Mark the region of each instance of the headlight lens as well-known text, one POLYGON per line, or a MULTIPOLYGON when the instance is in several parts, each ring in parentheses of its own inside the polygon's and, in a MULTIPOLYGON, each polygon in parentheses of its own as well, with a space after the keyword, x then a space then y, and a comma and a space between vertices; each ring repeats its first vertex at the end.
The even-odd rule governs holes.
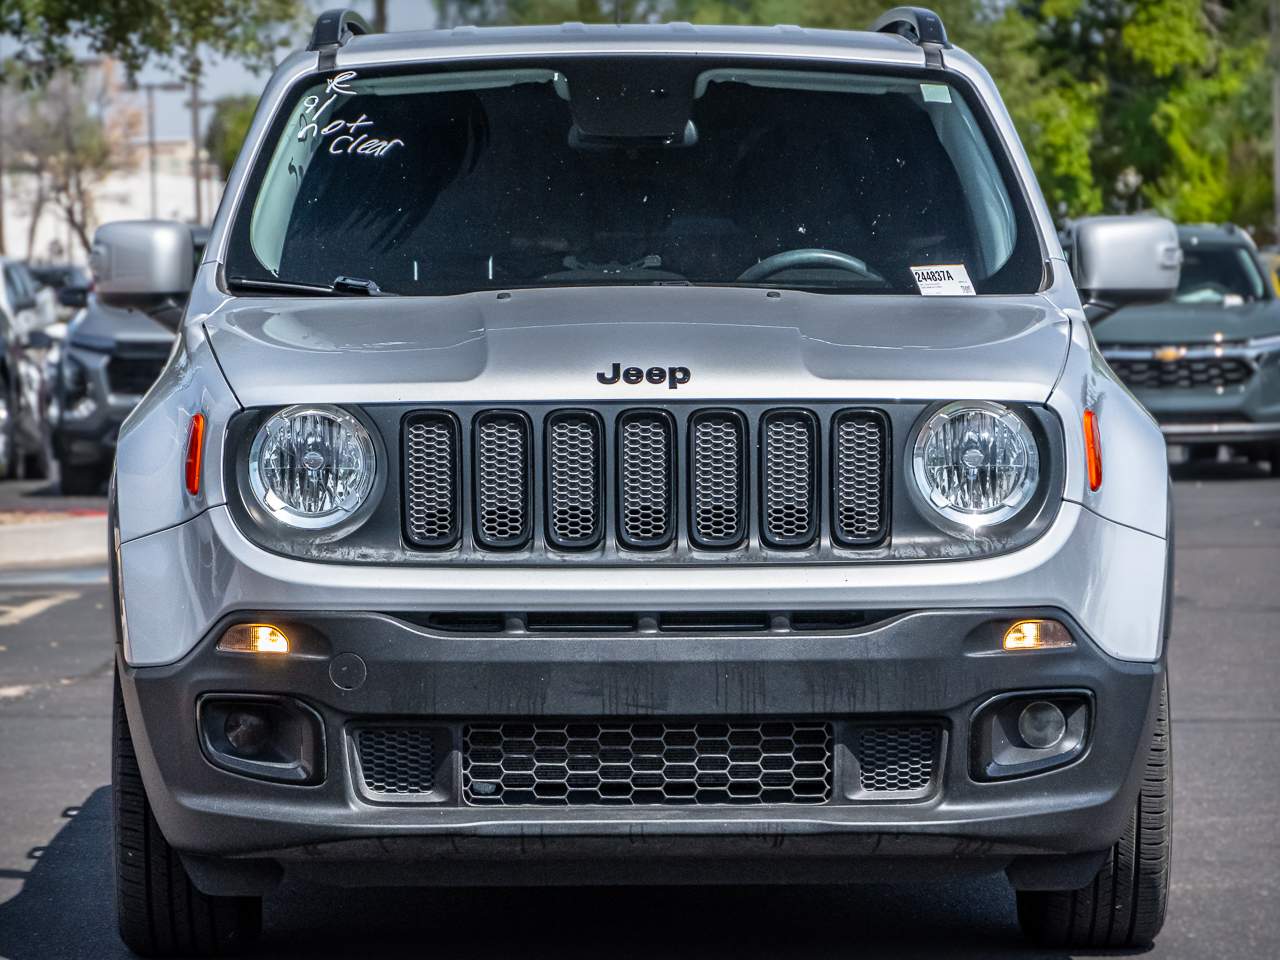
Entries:
POLYGON ((294 406, 274 414, 259 430, 250 449, 249 476, 251 489, 259 504, 279 522, 299 528, 318 529, 335 526, 350 517, 365 501, 373 486, 376 469, 374 446, 368 431, 353 416, 337 408, 324 406, 294 406))
POLYGON ((992 402, 965 401, 948 404, 934 413, 918 432, 913 457, 913 475, 918 490, 929 507, 948 522, 971 530, 995 524, 1014 516, 1033 496, 1039 480, 1039 458, 1036 440, 1023 420, 1007 407, 992 402))

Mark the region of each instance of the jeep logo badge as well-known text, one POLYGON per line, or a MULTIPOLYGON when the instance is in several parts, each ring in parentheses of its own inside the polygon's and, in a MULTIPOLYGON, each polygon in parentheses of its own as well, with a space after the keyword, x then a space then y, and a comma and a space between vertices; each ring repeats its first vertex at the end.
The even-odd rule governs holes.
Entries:
POLYGON ((668 388, 674 390, 690 381, 692 372, 686 367, 680 366, 665 367, 655 366, 645 369, 635 366, 621 367, 620 363, 614 362, 608 371, 597 372, 596 376, 599 383, 607 385, 617 384, 620 380, 628 384, 635 385, 646 381, 656 386, 667 382, 668 388))

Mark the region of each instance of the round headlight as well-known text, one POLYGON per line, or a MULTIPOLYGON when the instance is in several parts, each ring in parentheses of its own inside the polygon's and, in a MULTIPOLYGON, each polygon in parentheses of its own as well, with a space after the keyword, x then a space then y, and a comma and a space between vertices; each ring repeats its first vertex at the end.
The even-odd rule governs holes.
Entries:
POLYGON ((948 404, 934 413, 917 433, 913 457, 913 473, 916 486, 925 503, 950 523, 971 529, 992 525, 1012 517, 1033 498, 1039 479, 1039 458, 1036 440, 1023 420, 1010 409, 993 402, 965 401, 948 404))
POLYGON ((361 507, 374 485, 376 462, 373 441, 364 426, 349 414, 337 408, 325 406, 294 406, 273 414, 259 430, 251 446, 248 469, 251 490, 262 508, 283 524, 304 529, 320 529, 335 526, 352 516, 361 507))

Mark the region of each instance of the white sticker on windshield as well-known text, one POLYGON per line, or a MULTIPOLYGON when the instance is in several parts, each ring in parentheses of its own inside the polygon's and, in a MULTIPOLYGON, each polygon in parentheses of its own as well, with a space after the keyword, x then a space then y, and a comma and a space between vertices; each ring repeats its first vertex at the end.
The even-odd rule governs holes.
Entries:
POLYGON ((963 264, 945 264, 939 265, 911 266, 911 270, 921 294, 925 296, 974 296, 975 290, 963 264))
POLYGON ((920 87, 924 102, 952 103, 949 87, 944 84, 921 83, 920 87))

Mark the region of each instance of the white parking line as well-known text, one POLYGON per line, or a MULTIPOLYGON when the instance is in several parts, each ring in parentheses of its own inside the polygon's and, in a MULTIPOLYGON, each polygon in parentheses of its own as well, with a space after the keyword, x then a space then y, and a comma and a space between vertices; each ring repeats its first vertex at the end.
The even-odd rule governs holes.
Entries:
POLYGON ((18 625, 56 606, 79 597, 81 593, 70 591, 63 591, 39 597, 17 605, 10 605, 0 604, 0 627, 10 627, 18 625))

